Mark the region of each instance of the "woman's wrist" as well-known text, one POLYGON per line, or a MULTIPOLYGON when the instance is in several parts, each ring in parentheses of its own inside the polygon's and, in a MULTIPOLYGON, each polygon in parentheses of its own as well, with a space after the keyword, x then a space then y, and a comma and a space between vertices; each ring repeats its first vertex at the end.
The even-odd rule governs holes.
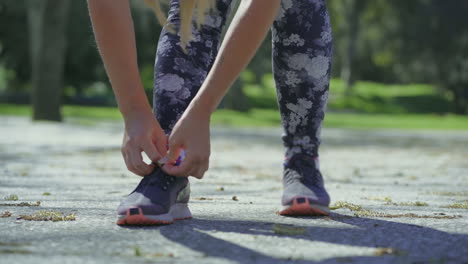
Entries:
POLYGON ((119 110, 125 119, 126 116, 133 115, 136 113, 148 112, 152 112, 151 106, 145 93, 142 85, 138 84, 139 79, 132 81, 132 83, 138 83, 135 85, 123 85, 121 84, 113 85, 113 89, 115 92, 119 110))
POLYGON ((134 102, 127 102, 123 105, 119 105, 119 109, 125 121, 126 122, 135 118, 135 117, 139 117, 148 115, 148 114, 152 116, 152 110, 148 103, 136 101, 134 102))
POLYGON ((210 119, 210 118, 212 114, 216 109, 218 104, 217 102, 218 100, 211 94, 207 92, 201 91, 200 91, 198 95, 193 99, 189 106, 188 110, 192 113, 198 116, 203 118, 210 119))

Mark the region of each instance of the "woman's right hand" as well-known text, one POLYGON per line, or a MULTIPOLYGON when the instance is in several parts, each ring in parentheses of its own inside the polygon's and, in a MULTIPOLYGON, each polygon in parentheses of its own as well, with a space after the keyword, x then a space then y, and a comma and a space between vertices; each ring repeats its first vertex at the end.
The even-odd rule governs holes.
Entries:
POLYGON ((167 142, 166 136, 152 113, 151 108, 141 83, 138 67, 135 37, 129 0, 116 1, 112 0, 88 0, 90 14, 97 43, 101 55, 121 112, 125 120, 125 132, 122 147, 122 152, 127 168, 132 172, 138 175, 143 176, 152 172, 154 165, 144 163, 142 156, 142 152, 146 153, 151 160, 155 162, 165 155, 167 142))
POLYGON ((121 151, 128 170, 140 176, 144 176, 151 173, 154 170, 155 164, 148 164, 143 161, 142 152, 145 152, 148 157, 154 162, 156 162, 160 159, 165 156, 167 149, 167 137, 154 116, 150 111, 138 111, 125 115, 125 131, 121 151))

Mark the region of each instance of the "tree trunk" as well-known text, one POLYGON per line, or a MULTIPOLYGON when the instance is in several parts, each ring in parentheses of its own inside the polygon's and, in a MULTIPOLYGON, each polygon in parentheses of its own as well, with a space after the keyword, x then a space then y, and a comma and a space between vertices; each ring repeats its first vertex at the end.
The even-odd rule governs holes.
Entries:
POLYGON ((33 110, 33 120, 42 120, 61 121, 62 118, 60 110, 63 87, 63 79, 66 45, 66 36, 65 32, 69 10, 70 0, 28 0, 28 15, 30 42, 30 51, 32 67, 32 88, 31 99, 33 110))
POLYGON ((361 0, 345 0, 344 3, 344 16, 343 29, 345 33, 344 42, 344 51, 342 57, 341 79, 345 82, 345 95, 347 96, 351 95, 352 91, 352 87, 355 81, 355 73, 353 70, 353 63, 356 52, 356 44, 359 32, 359 13, 360 13, 358 1, 363 1, 361 0))
POLYGON ((453 91, 454 101, 455 113, 457 114, 464 115, 468 115, 468 90, 465 85, 460 84, 459 86, 453 86, 451 90, 453 91))

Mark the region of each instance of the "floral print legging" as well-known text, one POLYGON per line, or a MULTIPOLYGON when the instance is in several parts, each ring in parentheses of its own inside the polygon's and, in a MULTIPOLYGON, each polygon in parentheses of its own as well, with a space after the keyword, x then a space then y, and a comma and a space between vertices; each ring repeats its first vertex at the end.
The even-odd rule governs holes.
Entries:
MULTIPOLYGON (((329 16, 324 0, 282 0, 281 7, 272 27, 272 50, 273 70, 277 92, 277 96, 284 132, 282 137, 286 152, 286 159, 290 159, 293 155, 300 153, 317 157, 320 140, 320 131, 327 103, 332 54, 332 36, 329 16)), ((187 47, 187 54, 182 51, 179 37, 163 29, 159 40, 155 63, 154 104, 154 113, 164 131, 169 134, 201 86, 216 57, 223 28, 233 5, 234 0, 217 0, 216 9, 207 16, 202 26, 198 29, 194 26, 192 39, 187 47)), ((171 0, 168 21, 177 27, 180 22, 178 0, 171 0)))

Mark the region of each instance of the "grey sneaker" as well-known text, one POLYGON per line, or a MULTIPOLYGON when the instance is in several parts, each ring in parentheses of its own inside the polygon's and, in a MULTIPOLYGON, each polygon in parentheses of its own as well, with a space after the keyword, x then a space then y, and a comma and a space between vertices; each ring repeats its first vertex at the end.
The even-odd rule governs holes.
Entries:
POLYGON ((177 177, 166 174, 161 168, 157 167, 152 173, 144 177, 133 192, 127 196, 117 209, 118 215, 117 225, 152 225, 169 224, 176 220, 191 218, 191 213, 188 207, 188 203, 190 195, 190 187, 188 178, 184 177, 177 177))
POLYGON ((295 216, 312 216, 329 215, 329 208, 330 198, 324 186, 323 178, 320 172, 317 158, 303 154, 296 154, 291 159, 286 161, 284 165, 283 183, 284 189, 282 200, 283 209, 279 213, 280 215, 295 216))

